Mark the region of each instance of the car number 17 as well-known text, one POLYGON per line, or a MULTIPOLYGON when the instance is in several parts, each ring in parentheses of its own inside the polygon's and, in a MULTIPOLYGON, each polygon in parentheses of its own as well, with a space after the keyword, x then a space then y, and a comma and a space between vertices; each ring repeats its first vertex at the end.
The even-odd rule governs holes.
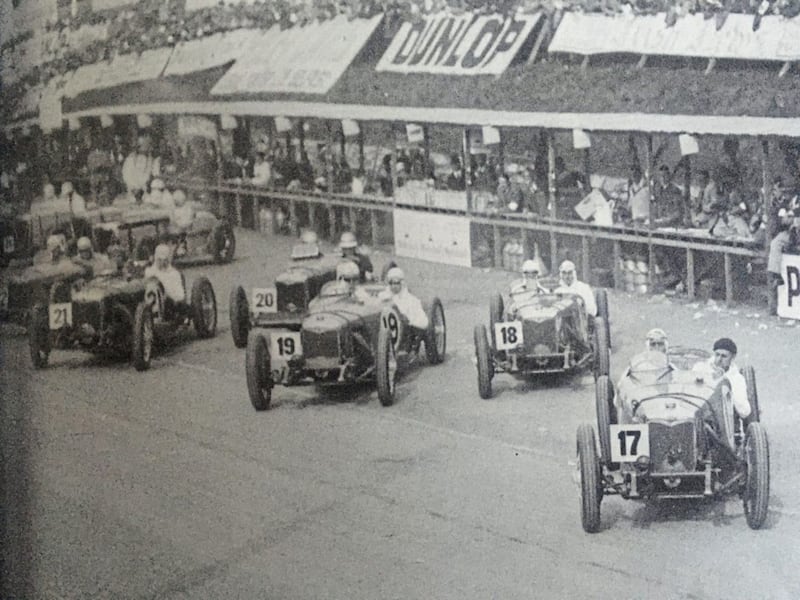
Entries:
POLYGON ((611 456, 612 462, 635 462, 638 458, 650 455, 649 442, 649 426, 646 424, 627 424, 623 425, 610 425, 611 451, 611 456))
POLYGON ((521 321, 511 321, 509 322, 501 322, 495 324, 495 335, 496 345, 498 350, 507 350, 515 348, 523 343, 523 330, 521 321))

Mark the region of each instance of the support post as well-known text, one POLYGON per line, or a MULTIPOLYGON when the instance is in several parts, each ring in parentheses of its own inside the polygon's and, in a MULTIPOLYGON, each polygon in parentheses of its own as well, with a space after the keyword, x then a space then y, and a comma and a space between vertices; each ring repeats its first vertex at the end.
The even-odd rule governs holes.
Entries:
POLYGON ((590 247, 589 240, 588 236, 585 235, 581 237, 582 253, 582 281, 587 282, 591 280, 590 276, 591 272, 590 265, 590 247))
POLYGON ((771 203, 771 191, 773 183, 772 176, 772 172, 770 168, 770 151, 768 139, 761 139, 761 158, 762 180, 762 188, 763 192, 762 199, 763 210, 767 235, 765 238, 765 251, 768 253, 770 241, 769 234, 775 230, 775 225, 772 221, 773 217, 771 203))
POLYGON ((695 299, 695 287, 694 264, 694 250, 690 248, 687 248, 687 295, 689 299, 695 299))
POLYGON ((358 147, 359 173, 364 177, 365 173, 365 138, 363 130, 363 123, 359 121, 359 131, 357 139, 358 147))
POLYGON ((652 179, 653 167, 653 138, 652 134, 648 134, 646 138, 645 174, 648 190, 648 215, 647 226, 648 230, 647 235, 648 257, 648 286, 651 292, 655 277, 654 260, 655 255, 652 240, 652 226, 654 209, 653 204, 653 183, 652 179))
POLYGON ((733 285, 731 263, 731 255, 725 251, 724 256, 724 267, 725 289, 725 299, 726 305, 731 306, 733 302, 733 285))
POLYGON ((622 286, 622 277, 620 265, 621 257, 621 244, 619 240, 613 240, 613 280, 615 289, 620 289, 622 286))
POLYGON ((348 213, 350 230, 358 237, 357 228, 357 209, 351 205, 348 209, 348 213))
POLYGON ((505 266, 502 259, 503 255, 502 248, 502 238, 500 228, 497 224, 492 226, 493 234, 494 260, 494 268, 505 268, 505 266))
POLYGON ((471 139, 469 127, 463 127, 463 147, 462 152, 463 172, 465 180, 465 187, 467 207, 467 214, 471 214, 473 210, 472 193, 472 180, 471 157, 471 139))
POLYGON ((369 210, 370 218, 371 244, 374 249, 378 245, 379 239, 378 229, 377 210, 369 210))

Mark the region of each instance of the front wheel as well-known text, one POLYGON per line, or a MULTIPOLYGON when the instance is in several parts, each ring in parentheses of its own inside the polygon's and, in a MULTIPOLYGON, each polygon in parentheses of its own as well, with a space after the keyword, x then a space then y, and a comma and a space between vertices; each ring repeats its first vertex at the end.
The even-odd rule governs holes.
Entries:
POLYGON ((580 489, 581 517, 583 529, 588 533, 596 533, 600 527, 600 507, 602 496, 600 466, 597 454, 595 436, 593 428, 587 424, 581 424, 577 431, 577 442, 578 466, 580 478, 580 489))
POLYGON ((47 365, 51 348, 50 344, 49 329, 49 320, 47 307, 37 303, 32 309, 28 329, 29 346, 31 359, 34 368, 39 369, 43 368, 47 365))
POLYGON ((438 298, 434 298, 428 314, 429 323, 425 338, 425 348, 428 361, 432 364, 439 364, 444 361, 446 349, 446 327, 445 316, 442 304, 438 298))
POLYGON ((246 348, 247 342, 250 327, 250 316, 247 296, 244 289, 240 286, 234 286, 231 290, 229 301, 229 316, 233 341, 236 348, 246 348))
POLYGON ((191 300, 192 318, 195 329, 199 337, 204 338, 209 338, 215 336, 217 321, 217 307, 214 290, 209 280, 205 277, 201 277, 193 282, 191 294, 191 300))
POLYGON ((134 316, 132 358, 133 365, 136 370, 141 372, 150 368, 154 333, 153 326, 153 317, 150 304, 142 302, 137 307, 134 316))
POLYGON ((753 366, 745 366, 742 370, 745 379, 747 395, 748 400, 751 408, 751 412, 746 422, 760 422, 760 410, 757 391, 755 372, 753 366))
POLYGON ((486 329, 484 325, 477 325, 474 329, 474 339, 475 351, 477 362, 478 382, 479 394, 482 399, 490 399, 492 396, 492 385, 491 381, 493 373, 493 367, 489 353, 489 347, 486 329))
POLYGON ((256 411, 263 411, 270 408, 272 389, 274 385, 271 373, 271 360, 267 340, 260 331, 252 331, 248 337, 246 353, 246 379, 250 401, 256 411))
POLYGON ((768 513, 770 468, 769 461, 769 450, 766 432, 760 423, 754 422, 748 426, 745 444, 746 478, 743 500, 745 515, 748 526, 752 529, 760 529, 765 521, 768 513))
POLYGON ((611 340, 609 320, 609 316, 607 292, 605 289, 600 289, 595 291, 595 297, 597 308, 597 316, 601 317, 604 321, 604 326, 606 335, 606 339, 609 349, 611 346, 611 340))
POLYGON ((607 335, 606 321, 601 317, 595 317, 594 347, 594 370, 597 377, 604 375, 608 376, 610 371, 610 366, 609 345, 607 335))
POLYGON ((377 389, 379 400, 383 406, 390 406, 394 403, 397 371, 397 360, 390 330, 388 327, 381 326, 379 330, 378 337, 376 357, 377 361, 376 368, 377 389))
POLYGON ((613 404, 613 386, 607 375, 600 375, 595 383, 596 399, 596 408, 598 432, 600 447, 600 455, 603 464, 607 465, 611 468, 616 468, 618 465, 611 465, 611 447, 610 426, 617 422, 613 404))

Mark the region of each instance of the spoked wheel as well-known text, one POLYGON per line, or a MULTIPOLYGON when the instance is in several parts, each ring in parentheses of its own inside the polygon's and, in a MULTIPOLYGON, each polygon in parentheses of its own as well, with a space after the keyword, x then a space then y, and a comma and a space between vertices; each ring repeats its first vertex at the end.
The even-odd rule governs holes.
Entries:
POLYGON ((251 331, 248 337, 246 353, 246 376, 248 391, 251 403, 256 411, 263 411, 270 408, 272 389, 274 385, 271 372, 271 360, 267 340, 260 331, 251 331))
POLYGON ((610 426, 617 423, 613 402, 613 386, 607 375, 600 375, 595 383, 597 423, 600 448, 600 454, 602 463, 612 468, 617 468, 619 465, 612 465, 611 460, 611 447, 610 426))
POLYGON ((246 348, 250 325, 250 317, 248 301, 245 291, 241 286, 234 286, 231 290, 229 301, 229 313, 232 337, 236 348, 246 348))
POLYGON ((444 361, 446 349, 446 328, 445 317, 443 307, 441 302, 438 298, 434 298, 428 314, 429 320, 429 324, 425 339, 425 348, 428 361, 432 364, 439 364, 444 361))
POLYGON ((760 423, 754 422, 748 426, 745 443, 746 479, 743 497, 744 510, 748 526, 752 529, 757 529, 761 528, 766 519, 768 513, 770 468, 769 463, 769 450, 767 436, 765 431, 760 423))
POLYGON ((199 277, 193 284, 191 294, 191 300, 192 316, 196 332, 200 338, 209 338, 215 336, 217 321, 217 307, 214 290, 209 280, 204 277, 199 277))
POLYGON ((751 366, 747 366, 742 369, 746 384, 747 397, 751 408, 751 413, 747 420, 749 422, 760 422, 760 410, 756 382, 756 378, 754 368, 751 366))
POLYGON ((391 330, 387 327, 381 326, 378 335, 376 374, 378 398, 383 406, 390 406, 394 403, 398 365, 395 349, 392 343, 391 330))
POLYGON ((32 309, 28 329, 29 346, 31 359, 34 368, 39 369, 43 368, 47 365, 51 348, 50 344, 49 329, 49 321, 47 307, 37 303, 32 309))
POLYGON ((495 324, 500 322, 503 320, 504 306, 503 296, 499 293, 495 293, 490 297, 489 333, 492 342, 492 346, 496 349, 495 330, 495 324))
POLYGON ((596 533, 600 527, 600 507, 603 491, 601 485, 600 465, 597 454, 594 430, 591 425, 581 424, 577 431, 577 458, 580 481, 580 498, 582 527, 588 533, 596 533))
POLYGON ((596 378, 604 375, 608 376, 610 371, 610 367, 609 344, 607 338, 607 331, 605 319, 598 316, 595 320, 594 345, 594 371, 596 378))
POLYGON ((609 349, 611 346, 611 341, 609 319, 609 314, 607 293, 605 289, 599 289, 595 291, 595 297, 597 308, 597 316, 602 318, 604 321, 604 326, 606 335, 606 339, 609 349))
POLYGON ((136 308, 134 318, 133 335, 132 360, 134 368, 138 371, 143 371, 149 369, 152 356, 152 349, 154 336, 153 321, 151 306, 142 301, 136 308))
POLYGON ((492 395, 492 385, 491 381, 494 373, 493 366, 489 354, 489 347, 486 329, 484 325, 477 325, 474 329, 474 339, 475 351, 477 362, 478 382, 479 394, 482 399, 490 399, 492 395))

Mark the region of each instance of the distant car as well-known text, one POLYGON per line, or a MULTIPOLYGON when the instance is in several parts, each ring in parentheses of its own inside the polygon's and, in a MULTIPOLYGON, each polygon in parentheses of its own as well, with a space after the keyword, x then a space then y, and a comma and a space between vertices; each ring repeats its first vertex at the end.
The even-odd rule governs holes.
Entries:
POLYGON ((702 350, 677 348, 666 354, 649 351, 633 357, 628 375, 623 377, 616 392, 608 377, 602 376, 596 380, 596 404, 599 452, 594 428, 589 424, 582 424, 577 430, 578 477, 581 494, 581 517, 584 530, 592 534, 600 529, 600 506, 603 496, 615 494, 627 499, 719 498, 736 493, 742 498, 747 524, 754 529, 761 528, 767 516, 769 497, 769 452, 767 436, 761 423, 754 369, 750 366, 743 369, 751 411, 746 423, 736 416, 730 396, 731 388, 725 377, 717 381, 694 368, 697 363, 708 359, 710 354, 702 350))
POLYGON ((362 303, 354 299, 343 282, 332 282, 323 287, 319 297, 310 303, 308 315, 303 319, 299 330, 281 329, 253 329, 249 334, 246 353, 247 386, 252 405, 259 411, 269 409, 273 390, 276 385, 288 386, 314 384, 321 386, 347 385, 362 382, 376 382, 379 400, 385 407, 394 403, 397 373, 417 360, 422 343, 429 363, 438 364, 444 360, 446 348, 446 329, 444 309, 438 297, 424 305, 429 318, 429 326, 423 337, 417 337, 394 306, 381 301, 378 296, 387 286, 381 283, 362 284, 361 290, 370 297, 362 303))
POLYGON ((278 276, 273 285, 259 285, 252 288, 249 295, 241 285, 234 286, 231 291, 229 304, 231 331, 234 344, 237 348, 246 348, 249 333, 252 329, 259 328, 265 329, 282 328, 299 331, 311 301, 318 296, 323 285, 334 280, 336 273, 336 265, 342 260, 339 255, 323 255, 317 244, 296 244, 291 253, 291 265, 278 276))
POLYGON ((539 280, 543 290, 538 292, 526 291, 510 295, 506 301, 499 292, 491 297, 489 330, 483 325, 476 325, 473 333, 477 367, 479 395, 486 400, 492 396, 492 380, 496 373, 508 373, 518 377, 530 378, 541 374, 569 372, 591 365, 596 375, 607 375, 609 371, 610 332, 608 322, 608 303, 605 289, 594 290, 599 315, 593 319, 588 318, 582 299, 578 295, 555 293, 558 282, 554 280, 539 280), (587 341, 583 349, 575 343, 575 333, 587 341))
POLYGON ((155 278, 129 278, 109 271, 88 281, 72 282, 60 281, 53 288, 48 303, 35 303, 28 330, 30 352, 33 366, 38 369, 46 366, 52 349, 76 350, 129 357, 137 371, 147 370, 150 366, 154 342, 165 334, 192 324, 200 338, 212 337, 216 333, 217 311, 215 295, 211 284, 206 277, 198 277, 193 284, 188 305, 180 312, 176 306, 168 307, 162 284, 155 278))

